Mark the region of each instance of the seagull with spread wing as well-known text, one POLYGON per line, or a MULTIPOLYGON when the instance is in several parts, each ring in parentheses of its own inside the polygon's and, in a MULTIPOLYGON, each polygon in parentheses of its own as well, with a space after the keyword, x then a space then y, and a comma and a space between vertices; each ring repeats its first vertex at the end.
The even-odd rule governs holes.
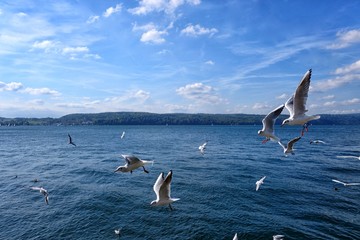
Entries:
POLYGON ((262 121, 263 126, 262 130, 260 130, 258 131, 258 135, 266 137, 264 138, 266 139, 262 141, 262 143, 266 143, 267 141, 272 140, 278 142, 281 140, 275 135, 274 127, 276 119, 278 118, 284 108, 284 105, 281 105, 269 113, 262 121))
POLYGON ((201 154, 204 154, 206 148, 207 142, 206 140, 206 142, 199 146, 199 151, 200 149, 201 154))
POLYGON ((181 199, 177 198, 171 198, 170 194, 171 192, 171 182, 173 173, 171 169, 165 178, 163 171, 159 176, 153 187, 153 189, 156 195, 157 199, 152 201, 150 205, 153 206, 158 206, 169 205, 170 209, 170 210, 174 210, 170 204, 181 199))
POLYGON ((343 185, 346 187, 349 186, 360 186, 360 183, 347 183, 334 179, 332 179, 332 181, 343 185))
POLYGON ((285 147, 280 141, 278 142, 281 147, 282 145, 283 151, 284 149, 284 153, 287 157, 287 154, 291 154, 294 155, 295 153, 293 151, 293 147, 295 143, 301 139, 300 135, 299 137, 297 137, 289 141, 285 147))
POLYGON ((44 195, 46 204, 49 204, 49 199, 48 195, 49 195, 47 190, 42 187, 31 187, 32 190, 36 190, 40 192, 40 193, 44 195))
POLYGON ((70 144, 74 146, 76 146, 76 144, 74 143, 70 134, 68 134, 68 140, 69 138, 68 144, 70 144))
POLYGON ((307 110, 306 105, 309 90, 310 86, 310 82, 312 71, 310 68, 305 74, 297 88, 294 94, 289 98, 285 104, 286 109, 290 112, 290 117, 284 120, 281 126, 286 125, 302 125, 303 127, 301 132, 301 136, 303 136, 305 130, 308 131, 308 127, 307 124, 309 121, 318 119, 321 117, 318 115, 306 115, 307 110))
POLYGON ((132 173, 132 171, 140 167, 142 167, 144 172, 147 173, 149 173, 149 171, 145 169, 144 165, 151 163, 153 163, 153 161, 142 160, 137 157, 133 155, 122 155, 122 156, 125 160, 126 164, 122 166, 120 166, 113 172, 128 172, 132 173))
POLYGON ((267 176, 265 176, 260 179, 261 180, 256 181, 256 190, 257 192, 262 184, 263 184, 266 177, 267 176))

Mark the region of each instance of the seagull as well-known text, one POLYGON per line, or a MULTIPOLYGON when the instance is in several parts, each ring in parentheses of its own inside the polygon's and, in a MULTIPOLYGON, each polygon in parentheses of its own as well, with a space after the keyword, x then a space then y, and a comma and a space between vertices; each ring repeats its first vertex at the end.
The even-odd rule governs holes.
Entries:
POLYGON ((152 201, 150 205, 152 206, 156 206, 169 205, 171 211, 172 210, 171 203, 172 203, 181 199, 177 198, 171 198, 170 194, 171 190, 171 185, 172 175, 173 173, 171 169, 164 180, 164 173, 162 172, 159 176, 153 187, 154 192, 156 193, 157 199, 152 201))
POLYGON ((360 155, 359 157, 355 156, 337 156, 337 158, 353 158, 359 160, 360 160, 360 155))
POLYGON ((347 183, 334 179, 332 179, 332 181, 338 183, 342 184, 346 187, 347 186, 360 186, 360 183, 347 183))
POLYGON ((42 194, 44 195, 46 204, 49 204, 49 200, 48 195, 49 195, 47 190, 42 187, 31 187, 32 190, 37 190, 42 194))
POLYGON ((238 240, 238 236, 237 233, 236 233, 233 238, 233 240, 238 240))
POLYGON ((121 137, 122 140, 125 136, 125 131, 123 131, 121 137))
POLYGON ((121 228, 117 229, 114 230, 114 231, 116 235, 120 236, 121 234, 121 228))
POLYGON ((200 149, 201 154, 204 154, 205 148, 206 150, 207 140, 206 142, 199 146, 199 151, 200 149))
POLYGON ((312 143, 317 144, 326 144, 324 141, 320 140, 312 140, 311 139, 310 144, 314 144, 312 143))
POLYGON ((272 140, 278 142, 281 140, 274 134, 274 125, 276 120, 281 113, 284 108, 284 105, 281 105, 269 113, 262 121, 263 126, 262 130, 259 130, 257 134, 265 137, 267 138, 261 142, 263 143, 266 143, 267 141, 272 140))
POLYGON ((128 172, 132 173, 132 171, 140 167, 142 167, 145 173, 149 173, 150 172, 145 169, 144 165, 149 163, 153 163, 153 161, 150 161, 142 160, 137 157, 133 155, 122 155, 122 156, 125 160, 126 164, 122 166, 120 166, 113 172, 128 172))
POLYGON ((300 136, 293 139, 288 142, 286 148, 279 140, 278 144, 279 142, 279 145, 283 147, 284 153, 285 155, 290 154, 294 155, 295 153, 293 151, 293 145, 302 138, 300 137, 300 136))
POLYGON ((68 134, 69 141, 68 144, 71 144, 75 146, 77 145, 72 141, 72 136, 71 138, 70 134, 68 134))
POLYGON ((266 177, 265 175, 264 177, 263 177, 259 180, 256 182, 256 191, 258 191, 260 187, 260 185, 262 185, 263 184, 266 177))
POLYGON ((286 237, 284 235, 273 235, 273 240, 282 240, 286 237))
POLYGON ((306 105, 306 101, 307 101, 310 84, 311 75, 312 73, 312 69, 309 69, 305 74, 303 78, 297 88, 294 94, 289 98, 285 104, 286 109, 290 112, 290 117, 283 121, 281 126, 286 125, 302 125, 303 127, 301 132, 301 136, 305 135, 304 134, 304 130, 308 131, 308 126, 307 124, 309 121, 319 119, 320 117, 319 115, 315 115, 309 116, 305 114, 307 112, 306 105))

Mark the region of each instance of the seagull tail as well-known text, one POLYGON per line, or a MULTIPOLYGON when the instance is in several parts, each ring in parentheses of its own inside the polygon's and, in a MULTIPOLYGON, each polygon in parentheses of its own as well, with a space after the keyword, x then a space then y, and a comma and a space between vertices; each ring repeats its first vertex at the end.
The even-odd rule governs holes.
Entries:
POLYGON ((149 161, 151 160, 141 160, 146 164, 150 164, 150 162, 153 167, 154 161, 154 160, 149 161))
POLYGON ((319 115, 315 115, 311 117, 313 118, 310 120, 316 120, 321 118, 321 116, 319 115))

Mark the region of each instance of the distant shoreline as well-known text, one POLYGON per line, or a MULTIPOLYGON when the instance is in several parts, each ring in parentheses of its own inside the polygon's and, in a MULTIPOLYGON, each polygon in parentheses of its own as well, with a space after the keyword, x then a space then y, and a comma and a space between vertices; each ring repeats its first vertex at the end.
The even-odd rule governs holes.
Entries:
MULTIPOLYGON (((200 113, 196 114, 178 113, 169 113, 163 114, 143 112, 105 112, 103 113, 81 114, 83 113, 66 115, 58 118, 4 118, 0 117, 0 122, 1 126, 17 126, 21 125, 25 126, 48 125, 261 125, 265 115, 249 114, 206 114, 200 113)), ((360 125, 360 113, 354 114, 322 114, 320 119, 313 121, 313 124, 320 125, 360 125)), ((281 115, 277 121, 277 124, 281 124, 282 120, 288 117, 287 115, 281 115)))

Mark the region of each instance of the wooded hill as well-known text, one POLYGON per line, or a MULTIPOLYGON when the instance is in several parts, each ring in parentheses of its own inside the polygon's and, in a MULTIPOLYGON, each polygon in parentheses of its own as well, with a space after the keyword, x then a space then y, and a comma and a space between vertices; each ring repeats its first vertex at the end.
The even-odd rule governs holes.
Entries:
MULTIPOLYGON (((176 113, 162 114, 142 112, 104 112, 106 113, 84 114, 71 114, 58 118, 0 118, 0 124, 3 125, 71 125, 168 125, 239 125, 260 125, 265 115, 247 114, 194 114, 176 113)), ((313 124, 320 125, 360 125, 360 113, 356 114, 321 114, 321 118, 319 120, 313 121, 313 124)), ((279 124, 289 116, 287 115, 281 115, 278 119, 276 123, 279 124)))

